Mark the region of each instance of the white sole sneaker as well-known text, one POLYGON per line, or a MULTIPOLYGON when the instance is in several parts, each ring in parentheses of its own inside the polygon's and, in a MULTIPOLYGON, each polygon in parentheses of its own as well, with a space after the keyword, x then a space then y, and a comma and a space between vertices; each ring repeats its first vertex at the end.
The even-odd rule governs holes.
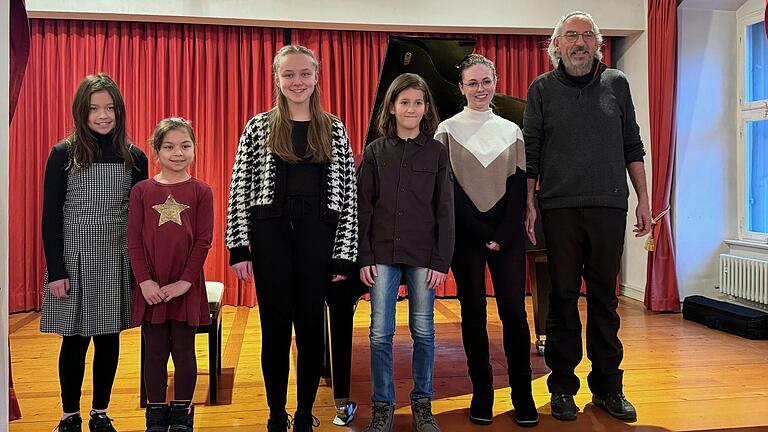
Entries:
POLYGON ((349 401, 345 407, 347 412, 346 419, 341 418, 337 415, 332 422, 334 425, 341 426, 346 426, 350 424, 354 419, 358 406, 354 401, 349 401))

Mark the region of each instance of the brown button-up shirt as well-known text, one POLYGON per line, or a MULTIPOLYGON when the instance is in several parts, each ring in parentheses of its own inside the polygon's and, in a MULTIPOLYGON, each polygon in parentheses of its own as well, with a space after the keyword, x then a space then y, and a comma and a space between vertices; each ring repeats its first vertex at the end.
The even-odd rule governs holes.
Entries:
POLYGON ((359 252, 358 263, 360 267, 377 264, 402 264, 433 269, 447 274, 454 248, 454 217, 453 182, 447 149, 443 144, 424 134, 420 134, 417 138, 405 140, 383 137, 372 142, 366 147, 358 178, 359 252))

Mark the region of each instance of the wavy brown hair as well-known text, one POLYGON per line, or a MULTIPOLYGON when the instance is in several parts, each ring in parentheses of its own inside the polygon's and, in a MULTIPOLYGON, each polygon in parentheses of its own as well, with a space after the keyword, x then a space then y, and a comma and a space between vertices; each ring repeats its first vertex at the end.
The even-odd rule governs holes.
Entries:
POLYGON ((130 150, 131 146, 126 130, 126 113, 123 99, 117 85, 111 77, 103 73, 86 76, 80 83, 74 97, 72 105, 73 128, 67 139, 69 143, 69 160, 67 170, 84 170, 96 161, 100 152, 96 135, 88 126, 88 118, 90 111, 91 95, 100 91, 105 91, 109 93, 113 101, 115 118, 115 125, 112 131, 112 145, 115 153, 123 159, 126 170, 130 172, 136 165, 130 150))
MULTIPOLYGON (((292 135, 292 126, 287 98, 282 93, 279 87, 279 74, 282 61, 285 56, 293 54, 300 54, 308 57, 315 73, 319 73, 319 65, 313 52, 304 46, 296 45, 288 45, 280 49, 273 58, 273 69, 275 85, 275 106, 268 114, 268 122, 270 131, 267 143, 268 148, 273 154, 290 163, 296 163, 306 155, 296 155, 293 148, 292 135)), ((307 143, 309 159, 313 162, 323 162, 331 160, 331 125, 334 117, 324 111, 320 103, 320 92, 319 87, 316 83, 309 101, 311 118, 308 132, 307 143)))
POLYGON ((398 138, 396 116, 390 112, 396 100, 400 93, 410 88, 416 89, 422 91, 426 108, 419 125, 420 132, 432 136, 437 128, 439 122, 439 118, 433 102, 433 98, 429 87, 425 81, 420 75, 411 73, 404 73, 395 78, 388 88, 377 118, 377 129, 384 136, 392 138, 398 138))

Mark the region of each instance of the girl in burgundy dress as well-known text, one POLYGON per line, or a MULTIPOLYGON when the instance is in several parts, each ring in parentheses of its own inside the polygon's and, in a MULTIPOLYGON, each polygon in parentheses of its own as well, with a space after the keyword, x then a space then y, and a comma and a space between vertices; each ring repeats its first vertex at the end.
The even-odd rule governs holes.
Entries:
POLYGON ((131 324, 141 325, 146 348, 144 371, 148 400, 146 411, 147 432, 184 432, 193 430, 193 407, 191 402, 196 382, 197 369, 194 344, 197 326, 211 323, 202 268, 212 241, 213 229, 213 203, 211 187, 189 175, 188 167, 194 161, 195 137, 191 126, 182 118, 166 118, 157 125, 150 140, 161 169, 159 174, 138 184, 131 193, 128 222, 128 249, 134 274, 139 288, 134 290, 134 305, 131 324), (166 406, 167 362, 172 353, 175 369, 175 401, 166 406))

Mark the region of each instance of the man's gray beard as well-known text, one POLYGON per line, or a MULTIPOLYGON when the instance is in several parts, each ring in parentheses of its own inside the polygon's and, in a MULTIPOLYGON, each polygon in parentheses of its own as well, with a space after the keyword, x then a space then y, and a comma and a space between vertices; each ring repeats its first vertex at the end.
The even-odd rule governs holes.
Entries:
POLYGON ((583 76, 587 74, 591 71, 593 64, 594 58, 590 59, 593 60, 582 64, 584 65, 577 66, 573 64, 568 64, 568 62, 563 62, 567 73, 572 76, 577 77, 583 76))

